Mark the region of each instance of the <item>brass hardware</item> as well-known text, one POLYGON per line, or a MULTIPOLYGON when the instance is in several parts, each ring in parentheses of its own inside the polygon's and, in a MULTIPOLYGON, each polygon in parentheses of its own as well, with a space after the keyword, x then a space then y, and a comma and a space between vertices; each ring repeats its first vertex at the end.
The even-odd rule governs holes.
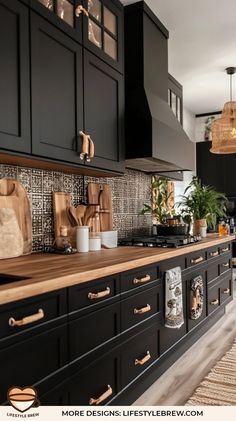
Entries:
POLYGON ((134 365, 141 365, 141 366, 145 364, 147 361, 151 359, 151 356, 149 351, 147 351, 146 356, 141 359, 140 360, 136 358, 134 363, 136 364, 134 365))
POLYGON ((220 251, 225 252, 229 251, 229 247, 225 248, 220 249, 222 250, 220 251))
POLYGON ((88 17, 89 17, 89 13, 88 12, 82 5, 78 5, 75 10, 75 13, 76 17, 80 17, 81 13, 82 13, 88 17))
POLYGON ((81 160, 85 160, 89 154, 89 142, 88 135, 87 135, 82 131, 79 132, 79 133, 82 138, 82 150, 80 154, 80 158, 81 160))
POLYGON ((229 288, 226 288, 223 290, 223 294, 229 294, 230 293, 230 289, 229 288))
POLYGON ((37 313, 33 315, 27 316, 23 318, 20 320, 15 320, 12 316, 9 320, 9 325, 12 327, 18 326, 16 327, 18 327, 27 325, 35 322, 43 318, 44 318, 44 312, 41 308, 40 310, 39 308, 38 313, 37 313))
POLYGON ((86 157, 86 161, 88 162, 92 162, 90 161, 94 158, 95 150, 94 143, 90 136, 91 135, 87 135, 89 143, 89 151, 87 156, 86 157))
POLYGON ((217 251, 213 251, 215 252, 211 252, 210 255, 212 257, 218 256, 219 254, 219 252, 217 251))
POLYGON ((89 403, 89 405, 98 405, 108 398, 108 397, 112 395, 113 391, 111 386, 109 385, 107 385, 107 389, 100 397, 93 399, 95 398, 90 398, 89 403))
POLYGON ((216 305, 220 304, 219 303, 219 300, 217 299, 215 299, 211 301, 210 304, 215 306, 216 305))
POLYGON ((133 280, 133 284, 139 284, 147 282, 151 280, 151 276, 147 274, 145 277, 141 278, 134 278, 133 280))
POLYGON ((146 307, 140 308, 141 309, 134 308, 134 314, 138 314, 141 315, 145 313, 150 311, 151 310, 151 306, 148 304, 147 303, 146 307))
POLYGON ((205 259, 201 256, 195 259, 191 259, 191 263, 194 264, 196 264, 201 262, 205 259))
POLYGON ((107 287, 106 290, 95 293, 89 292, 88 294, 88 298, 91 300, 102 298, 106 296, 110 295, 111 291, 109 287, 107 287))
POLYGON ((222 266, 225 267, 229 267, 229 263, 227 262, 228 263, 223 263, 222 266))

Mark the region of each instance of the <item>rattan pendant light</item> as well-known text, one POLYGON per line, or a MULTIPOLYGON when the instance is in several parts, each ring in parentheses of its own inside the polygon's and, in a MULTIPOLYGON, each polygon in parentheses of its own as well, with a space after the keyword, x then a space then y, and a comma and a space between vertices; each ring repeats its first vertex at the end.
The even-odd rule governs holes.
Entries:
POLYGON ((214 120, 211 126, 212 132, 212 148, 209 150, 213 153, 218 154, 229 154, 236 153, 236 101, 232 101, 232 77, 236 70, 236 67, 227 67, 226 70, 227 74, 230 75, 230 101, 225 103, 222 113, 221 118, 214 120))

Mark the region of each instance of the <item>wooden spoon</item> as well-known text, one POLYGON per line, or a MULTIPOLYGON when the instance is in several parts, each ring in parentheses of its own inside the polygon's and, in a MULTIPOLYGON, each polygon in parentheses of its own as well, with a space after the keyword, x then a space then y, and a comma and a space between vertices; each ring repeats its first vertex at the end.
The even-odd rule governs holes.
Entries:
POLYGON ((76 210, 74 206, 70 206, 68 210, 69 211, 70 219, 74 225, 73 226, 83 225, 82 224, 82 223, 78 218, 76 212, 76 210))

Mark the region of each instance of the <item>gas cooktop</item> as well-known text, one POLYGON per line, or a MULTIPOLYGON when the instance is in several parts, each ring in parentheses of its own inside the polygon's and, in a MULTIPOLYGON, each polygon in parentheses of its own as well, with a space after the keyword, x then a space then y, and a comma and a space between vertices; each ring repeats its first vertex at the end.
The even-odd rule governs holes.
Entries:
POLYGON ((182 235, 177 236, 139 236, 129 237, 122 239, 119 243, 119 245, 124 246, 131 246, 148 247, 173 248, 177 248, 181 246, 186 246, 201 241, 201 236, 194 236, 188 235, 186 236, 182 235))

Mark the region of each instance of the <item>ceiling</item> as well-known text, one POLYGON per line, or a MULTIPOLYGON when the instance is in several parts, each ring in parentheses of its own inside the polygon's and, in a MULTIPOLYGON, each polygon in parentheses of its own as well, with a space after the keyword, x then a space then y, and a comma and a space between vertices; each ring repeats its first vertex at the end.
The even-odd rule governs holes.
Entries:
MULTIPOLYGON (((147 4, 159 18, 170 32, 169 47, 169 72, 184 86, 184 105, 195 114, 198 114, 221 110, 223 105, 229 98, 229 79, 224 70, 227 66, 236 66, 236 0, 230 0, 218 1, 214 0, 146 0, 147 4)), ((136 1, 124 0, 120 0, 125 4, 133 3, 136 1)), ((236 98, 236 75, 234 75, 235 81, 234 98, 236 98)))

